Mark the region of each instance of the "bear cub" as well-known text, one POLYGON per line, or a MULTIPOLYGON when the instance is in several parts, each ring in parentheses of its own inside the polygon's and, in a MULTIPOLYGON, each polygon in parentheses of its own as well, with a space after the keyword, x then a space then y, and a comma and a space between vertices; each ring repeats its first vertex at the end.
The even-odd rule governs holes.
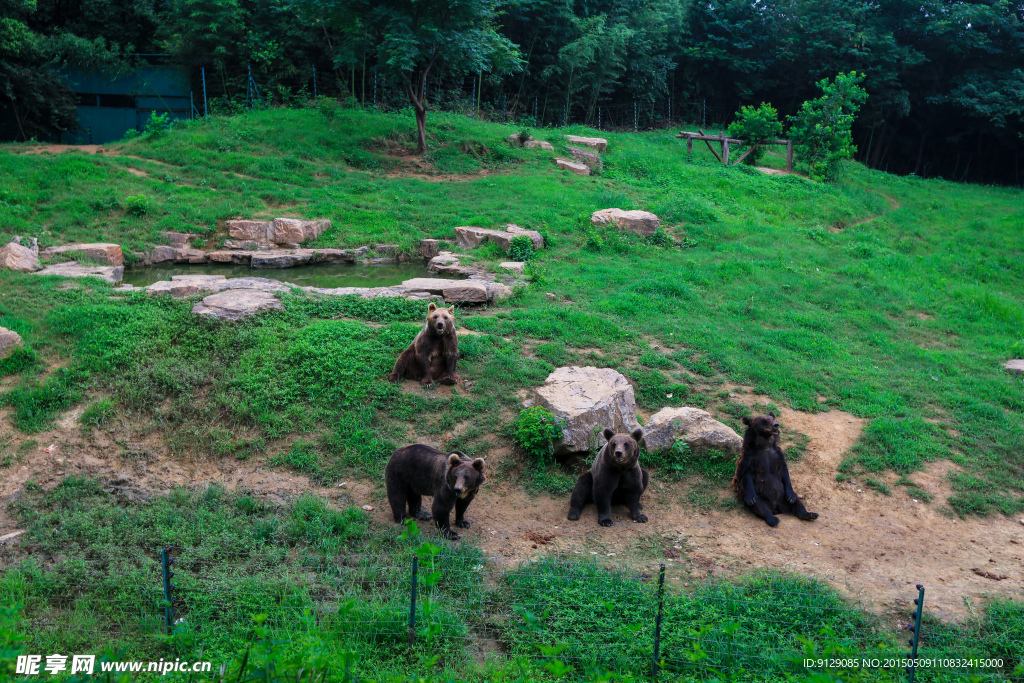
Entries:
POLYGON ((449 520, 451 509, 455 508, 455 525, 462 528, 469 528, 471 523, 464 518, 466 510, 485 479, 483 472, 485 462, 482 458, 471 459, 458 452, 447 453, 422 444, 416 444, 396 449, 385 468, 385 480, 388 499, 396 522, 412 517, 422 520, 429 520, 433 518, 442 535, 451 540, 458 540, 461 536, 451 530, 449 520), (433 497, 431 512, 422 509, 422 499, 424 495, 433 497))
POLYGON ((418 380, 425 386, 437 381, 443 384, 457 384, 456 366, 458 355, 458 345, 454 317, 454 306, 449 308, 439 307, 432 301, 428 307, 427 323, 410 345, 398 358, 387 380, 395 382, 404 378, 418 380))
POLYGON ((780 523, 777 514, 790 513, 802 520, 813 520, 819 517, 817 513, 808 512, 800 499, 793 490, 784 452, 779 445, 779 425, 773 412, 753 418, 743 417, 742 422, 747 426, 733 481, 733 488, 740 500, 758 516, 764 519, 768 525, 773 527, 780 523))
POLYGON ((613 430, 605 428, 603 435, 607 442, 598 454, 590 470, 579 477, 570 499, 569 520, 579 520, 583 506, 594 501, 598 514, 598 523, 602 526, 612 526, 611 504, 626 504, 629 508, 632 521, 644 523, 649 519, 641 511, 640 497, 649 485, 649 472, 639 466, 639 442, 643 435, 642 429, 638 429, 629 434, 616 434, 613 430))

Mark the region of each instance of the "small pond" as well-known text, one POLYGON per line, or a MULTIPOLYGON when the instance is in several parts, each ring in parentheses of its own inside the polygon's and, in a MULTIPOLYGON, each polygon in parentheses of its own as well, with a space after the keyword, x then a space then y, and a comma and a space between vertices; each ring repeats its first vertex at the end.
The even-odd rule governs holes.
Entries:
POLYGON ((324 288, 349 287, 380 287, 397 285, 406 280, 419 277, 450 279, 463 279, 456 276, 429 272, 425 262, 363 265, 353 264, 320 264, 281 269, 255 269, 243 264, 183 264, 165 263, 133 269, 124 269, 123 283, 142 287, 164 280, 168 280, 175 275, 223 275, 228 278, 257 277, 272 279, 300 286, 308 286, 324 288))

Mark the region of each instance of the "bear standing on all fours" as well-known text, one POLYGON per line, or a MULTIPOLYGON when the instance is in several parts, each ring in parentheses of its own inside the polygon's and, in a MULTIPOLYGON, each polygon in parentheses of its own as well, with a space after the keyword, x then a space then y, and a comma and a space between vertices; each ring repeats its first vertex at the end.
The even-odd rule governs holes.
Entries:
POLYGON ((578 520, 583 507, 593 501, 597 508, 599 525, 612 527, 611 504, 625 504, 629 507, 631 519, 636 522, 645 523, 649 519, 641 511, 640 497, 649 485, 649 473, 639 466, 639 441, 644 434, 639 428, 631 434, 615 434, 613 430, 605 428, 603 435, 607 442, 598 454, 591 469, 580 476, 574 488, 570 502, 568 520, 578 520))
POLYGON ((779 426, 774 413, 752 418, 743 417, 742 421, 747 427, 733 482, 733 488, 742 502, 772 527, 776 526, 780 520, 774 515, 786 512, 793 514, 802 520, 813 520, 819 517, 817 513, 808 512, 802 502, 793 490, 784 453, 779 445, 779 426))
POLYGON ((450 308, 438 307, 432 301, 428 307, 428 313, 426 325, 417 335, 412 343, 398 358, 387 380, 395 382, 404 378, 418 380, 425 386, 437 381, 444 384, 457 384, 456 366, 458 355, 458 344, 454 319, 454 306, 450 308))
POLYGON ((433 519, 443 535, 452 540, 458 540, 461 536, 451 530, 449 520, 451 509, 455 508, 455 525, 462 528, 469 528, 470 524, 463 516, 485 478, 483 472, 485 461, 480 458, 472 460, 458 452, 447 453, 421 444, 415 444, 395 450, 385 469, 385 480, 388 499, 396 522, 412 517, 422 520, 433 519), (422 507, 422 499, 424 495, 433 497, 431 512, 426 512, 422 507))

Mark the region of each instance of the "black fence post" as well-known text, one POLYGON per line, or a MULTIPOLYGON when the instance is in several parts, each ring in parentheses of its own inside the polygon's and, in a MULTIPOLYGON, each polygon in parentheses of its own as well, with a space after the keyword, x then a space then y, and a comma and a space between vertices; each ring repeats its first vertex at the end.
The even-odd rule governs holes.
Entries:
POLYGON ((408 636, 410 649, 415 645, 415 623, 416 607, 418 564, 418 555, 414 554, 412 561, 411 592, 410 595, 410 610, 408 636))
POLYGON ((655 634, 651 674, 653 678, 657 678, 659 665, 661 627, 662 621, 664 586, 666 564, 660 563, 658 594, 658 605, 655 626, 655 634))
POLYGON ((170 569, 170 565, 175 561, 168 556, 172 546, 166 546, 162 551, 163 584, 165 607, 165 617, 167 633, 172 634, 173 626, 172 587, 170 582, 174 574, 170 569))
POLYGON ((206 88, 205 71, 205 67, 201 67, 202 80, 203 92, 204 116, 208 116, 207 92, 206 88))
POLYGON ((911 666, 907 667, 908 677, 908 683, 913 683, 916 671, 916 662, 919 640, 921 629, 921 622, 923 610, 924 594, 924 586, 919 584, 915 585, 919 592, 919 597, 913 601, 917 606, 915 614, 915 623, 909 625, 914 634, 912 639, 908 642, 912 646, 911 661, 911 666))

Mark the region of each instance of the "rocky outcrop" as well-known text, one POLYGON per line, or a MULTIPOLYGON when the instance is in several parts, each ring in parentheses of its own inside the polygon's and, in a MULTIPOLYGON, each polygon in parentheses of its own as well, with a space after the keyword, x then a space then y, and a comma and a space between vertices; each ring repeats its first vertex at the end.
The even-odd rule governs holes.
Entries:
POLYGON ((206 297, 192 308, 192 314, 229 321, 238 321, 264 311, 273 310, 283 310, 283 306, 278 298, 269 292, 247 289, 233 289, 210 295, 206 297))
POLYGON ((577 147, 570 146, 568 149, 575 160, 586 165, 593 171, 599 171, 603 169, 603 163, 600 155, 596 152, 584 150, 577 147))
POLYGON ((415 278, 402 282, 401 286, 406 293, 424 293, 430 295, 440 295, 449 303, 486 303, 488 299, 487 284, 479 280, 452 280, 437 278, 415 278))
POLYGON ((440 253, 440 249, 439 240, 435 239, 423 239, 420 243, 420 250, 421 256, 425 259, 431 259, 440 253))
POLYGON ((541 249, 544 245, 543 237, 536 231, 523 229, 514 224, 509 224, 502 230, 487 229, 468 226, 459 226, 454 229, 459 247, 470 248, 476 247, 486 241, 495 242, 506 252, 510 250, 512 240, 520 236, 528 236, 535 249, 541 249))
POLYGON ((192 233, 168 232, 161 232, 160 237, 169 245, 173 247, 182 247, 186 246, 199 236, 192 233))
POLYGON ((563 437, 555 446, 556 454, 581 452, 597 446, 597 437, 606 426, 620 433, 629 432, 638 428, 635 399, 632 387, 623 375, 612 369, 589 367, 560 367, 548 376, 543 386, 535 390, 534 404, 543 406, 563 422, 563 437))
POLYGON ((275 245, 297 245, 303 242, 315 239, 330 227, 332 223, 328 220, 303 220, 291 218, 276 218, 270 221, 241 219, 225 221, 225 225, 231 238, 238 240, 254 242, 263 247, 269 247, 275 245))
POLYGON ((19 334, 6 328, 0 327, 0 360, 8 357, 18 346, 22 344, 22 340, 19 334))
POLYGON ((36 272, 37 275, 55 275, 63 277, 96 277, 113 284, 120 282, 123 276, 124 266, 90 266, 80 265, 74 261, 64 263, 51 265, 36 272))
POLYGON ((528 140, 523 143, 523 147, 527 149, 542 149, 548 151, 554 151, 554 147, 549 142, 538 140, 528 140))
POLYGON ((596 138, 571 135, 566 135, 565 137, 567 142, 574 145, 580 145, 594 148, 599 152, 606 152, 607 148, 607 140, 602 138, 596 138))
POLYGON ((560 158, 555 158, 553 161, 557 167, 563 170, 568 170, 578 175, 590 175, 591 173, 590 168, 584 164, 575 162, 560 158))
POLYGON ((30 248, 26 247, 15 241, 13 241, 0 248, 0 267, 19 272, 31 272, 39 270, 41 267, 38 256, 30 248))
POLYGON ((117 244, 101 243, 90 243, 86 244, 73 244, 46 248, 39 255, 44 260, 51 259, 59 255, 71 252, 82 255, 93 261, 113 266, 123 266, 123 255, 121 247, 117 244))
POLYGON ((626 211, 616 208, 597 210, 591 215, 591 223, 596 226, 614 225, 620 229, 629 231, 642 235, 653 235, 660 226, 660 219, 653 213, 638 210, 626 211))
POLYGON ((1019 375, 1024 374, 1024 359, 1014 359, 1008 361, 1003 364, 1003 368, 1012 374, 1019 375))
POLYGON ((651 416, 644 428, 643 444, 649 452, 663 452, 671 449, 677 441, 686 441, 694 452, 702 452, 713 450, 732 455, 738 455, 742 445, 742 438, 729 427, 713 418, 707 411, 690 407, 666 407, 651 416))

